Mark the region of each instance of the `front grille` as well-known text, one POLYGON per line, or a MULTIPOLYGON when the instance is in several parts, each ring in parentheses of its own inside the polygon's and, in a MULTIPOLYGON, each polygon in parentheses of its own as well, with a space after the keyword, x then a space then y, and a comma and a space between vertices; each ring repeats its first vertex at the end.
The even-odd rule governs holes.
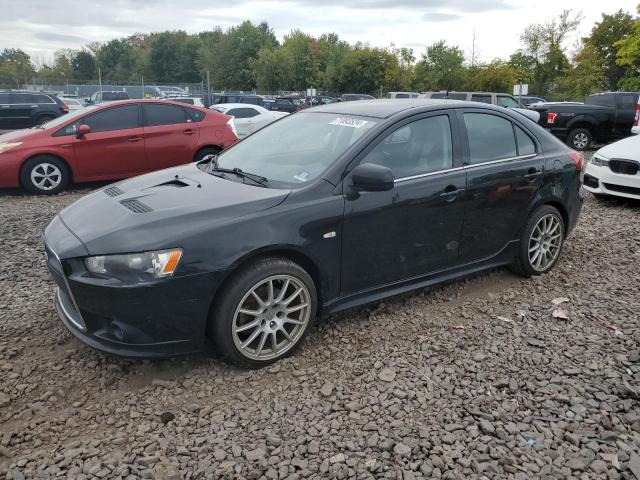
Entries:
POLYGON ((609 162, 609 168, 615 173, 629 175, 636 175, 640 170, 640 163, 631 160, 617 159, 610 159, 609 162))
POLYGON ((122 206, 126 208, 135 213, 147 213, 153 211, 152 208, 136 199, 127 199, 120 202, 122 206))
POLYGON ((640 195, 640 188, 625 186, 618 185, 606 183, 603 183, 603 184, 607 190, 630 194, 636 195, 640 195))
POLYGON ((125 192, 116 186, 112 186, 114 187, 109 187, 104 190, 105 194, 111 197, 114 197, 122 194, 125 192))

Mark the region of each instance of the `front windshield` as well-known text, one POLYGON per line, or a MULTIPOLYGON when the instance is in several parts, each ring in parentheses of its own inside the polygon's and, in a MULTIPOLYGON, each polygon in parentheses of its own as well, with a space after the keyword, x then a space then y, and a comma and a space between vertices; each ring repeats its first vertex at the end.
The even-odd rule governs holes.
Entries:
POLYGON ((55 128, 69 121, 81 116, 85 115, 91 111, 91 110, 96 108, 95 106, 91 106, 79 110, 73 111, 51 120, 42 125, 42 128, 47 129, 55 128))
POLYGON ((375 119, 338 114, 305 112, 293 114, 276 122, 248 137, 229 150, 220 154, 218 164, 220 168, 231 169, 236 168, 277 181, 296 184, 308 182, 318 177, 352 145, 377 123, 375 119))

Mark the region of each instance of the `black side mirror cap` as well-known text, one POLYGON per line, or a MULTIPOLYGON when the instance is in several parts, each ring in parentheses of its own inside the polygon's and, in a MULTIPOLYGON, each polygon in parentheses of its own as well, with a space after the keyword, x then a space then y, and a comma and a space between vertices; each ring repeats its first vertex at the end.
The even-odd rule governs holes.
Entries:
POLYGON ((353 188, 359 191, 386 191, 394 189, 394 181, 395 179, 391 169, 383 166, 367 163, 365 163, 358 166, 353 170, 351 175, 353 188))

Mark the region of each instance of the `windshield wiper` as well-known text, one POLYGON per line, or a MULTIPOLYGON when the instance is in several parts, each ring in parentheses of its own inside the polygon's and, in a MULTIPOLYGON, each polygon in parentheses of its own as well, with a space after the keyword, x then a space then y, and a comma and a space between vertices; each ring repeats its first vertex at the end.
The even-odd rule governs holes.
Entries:
POLYGON ((232 174, 244 179, 244 177, 264 187, 268 187, 268 182, 269 180, 265 177, 252 173, 243 171, 242 169, 236 167, 231 169, 220 167, 218 165, 217 156, 210 155, 203 158, 203 160, 210 158, 210 162, 206 172, 212 174, 215 172, 226 174, 232 174))

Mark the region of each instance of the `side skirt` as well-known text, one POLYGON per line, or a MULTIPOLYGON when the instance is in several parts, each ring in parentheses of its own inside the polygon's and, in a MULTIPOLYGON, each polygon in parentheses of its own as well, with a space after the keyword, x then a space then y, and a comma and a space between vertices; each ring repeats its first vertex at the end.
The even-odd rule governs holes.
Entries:
POLYGON ((495 256, 453 268, 388 284, 334 299, 323 304, 320 313, 323 316, 393 296, 469 275, 481 271, 511 264, 517 253, 519 240, 513 240, 495 256))

